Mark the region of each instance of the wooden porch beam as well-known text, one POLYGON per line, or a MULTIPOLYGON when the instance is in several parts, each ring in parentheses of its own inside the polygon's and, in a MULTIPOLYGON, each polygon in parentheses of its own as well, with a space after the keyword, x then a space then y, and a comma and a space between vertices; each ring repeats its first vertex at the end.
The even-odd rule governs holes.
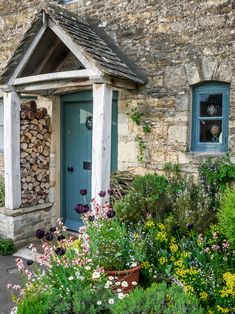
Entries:
POLYGON ((16 209, 20 207, 21 203, 21 186, 20 163, 20 99, 16 92, 5 92, 4 95, 4 164, 5 186, 5 207, 9 209, 16 209))
POLYGON ((28 49, 14 71, 9 80, 8 83, 10 86, 15 81, 16 77, 20 74, 30 58, 32 54, 37 46, 43 35, 47 27, 47 25, 43 25, 37 34, 34 38, 28 49))
POLYGON ((70 50, 84 66, 86 69, 94 71, 93 72, 93 74, 100 75, 102 74, 93 63, 93 62, 89 57, 85 56, 83 52, 81 50, 76 44, 71 37, 66 34, 58 25, 53 22, 54 21, 49 20, 49 26, 51 29, 61 40, 70 50))
POLYGON ((111 127, 112 105, 112 89, 111 85, 104 83, 102 84, 93 84, 93 115, 92 156, 92 198, 94 197, 100 203, 101 203, 108 199, 98 198, 98 194, 101 190, 106 192, 110 187, 111 159, 111 127))
POLYGON ((53 81, 67 79, 87 78, 92 77, 93 73, 93 72, 89 70, 84 69, 86 70, 81 69, 83 70, 67 71, 59 72, 44 74, 37 75, 24 77, 15 79, 15 80, 12 85, 16 86, 17 85, 23 85, 41 82, 53 81))

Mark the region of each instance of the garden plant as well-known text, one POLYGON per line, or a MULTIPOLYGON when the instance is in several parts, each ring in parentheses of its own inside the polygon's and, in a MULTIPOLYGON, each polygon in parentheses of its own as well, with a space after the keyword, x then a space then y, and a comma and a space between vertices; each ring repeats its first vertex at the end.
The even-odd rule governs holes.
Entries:
MULTIPOLYGON (((217 159, 208 159, 200 163, 198 182, 192 177, 183 175, 178 165, 165 165, 165 175, 154 174, 143 176, 137 176, 131 183, 130 190, 115 202, 112 197, 115 193, 111 190, 99 192, 99 197, 104 197, 108 192, 112 202, 99 205, 94 200, 89 204, 76 204, 75 211, 82 216, 84 224, 77 237, 70 236, 61 220, 48 231, 36 230, 36 236, 41 239, 44 253, 41 259, 41 268, 30 260, 25 263, 18 258, 17 263, 24 277, 24 282, 22 286, 9 287, 12 291, 18 314, 31 314, 36 310, 40 314, 59 313, 63 314, 112 313, 146 314, 157 313, 214 313, 235 313, 235 242, 234 238, 235 192, 233 185, 235 167, 227 156, 217 159), (125 279, 120 280, 118 276, 109 274, 110 269, 119 271, 131 268, 141 265, 140 282, 134 281, 130 284, 131 289, 128 293, 125 287, 129 285, 125 279)), ((84 189, 79 192, 85 197, 87 191, 84 189)), ((32 250, 36 250, 33 245, 32 250)))

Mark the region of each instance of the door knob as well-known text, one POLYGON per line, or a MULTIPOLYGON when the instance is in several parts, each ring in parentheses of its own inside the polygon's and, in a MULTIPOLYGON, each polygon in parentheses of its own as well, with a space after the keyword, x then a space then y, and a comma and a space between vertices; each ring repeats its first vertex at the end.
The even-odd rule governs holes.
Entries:
POLYGON ((67 171, 72 172, 74 171, 74 168, 72 167, 67 167, 67 171))

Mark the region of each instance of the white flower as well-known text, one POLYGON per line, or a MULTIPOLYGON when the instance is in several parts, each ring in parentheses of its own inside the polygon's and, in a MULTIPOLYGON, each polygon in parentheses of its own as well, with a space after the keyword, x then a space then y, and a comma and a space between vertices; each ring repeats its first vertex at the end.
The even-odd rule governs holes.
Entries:
POLYGON ((108 278, 109 280, 113 280, 115 278, 113 276, 109 276, 108 278))
POLYGON ((119 286, 121 284, 118 280, 115 284, 117 286, 119 286))
POLYGON ((122 293, 118 293, 118 298, 120 299, 122 299, 126 296, 122 293))
POLYGON ((117 289, 117 292, 121 292, 123 290, 121 289, 117 289))
POLYGON ((133 286, 136 286, 137 284, 136 280, 135 282, 134 280, 132 283, 133 286))
POLYGON ((85 266, 85 268, 84 266, 85 270, 90 270, 92 268, 89 266, 85 266))
POLYGON ((96 271, 94 271, 92 275, 92 279, 96 279, 100 278, 100 273, 96 271))
POLYGON ((128 283, 125 281, 123 281, 121 285, 123 286, 121 287, 125 287, 123 288, 128 287, 128 283))
POLYGON ((113 300, 112 298, 108 300, 109 305, 110 304, 114 304, 114 298, 113 300))
POLYGON ((71 275, 69 278, 68 276, 68 280, 71 281, 74 279, 71 275))
POLYGON ((101 301, 97 301, 97 305, 101 305, 103 303, 101 301))
POLYGON ((110 286, 106 283, 104 287, 106 289, 108 289, 110 286))

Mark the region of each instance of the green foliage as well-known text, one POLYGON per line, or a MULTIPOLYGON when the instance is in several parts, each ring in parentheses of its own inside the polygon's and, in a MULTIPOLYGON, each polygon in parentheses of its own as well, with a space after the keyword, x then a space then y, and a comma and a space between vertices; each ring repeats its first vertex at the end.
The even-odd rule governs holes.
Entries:
POLYGON ((138 111, 137 108, 133 108, 131 109, 130 118, 132 121, 133 122, 137 125, 139 126, 141 123, 142 118, 144 115, 144 113, 138 111))
POLYGON ((227 188, 223 194, 221 198, 221 207, 218 213, 218 219, 220 228, 223 233, 228 239, 234 247, 235 249, 235 188, 227 188))
POLYGON ((148 174, 144 176, 136 176, 132 184, 136 192, 142 194, 143 197, 149 197, 153 199, 154 201, 158 200, 161 196, 166 190, 168 185, 168 183, 165 177, 155 174, 148 174))
POLYGON ((213 224, 204 234, 194 231, 191 225, 187 232, 173 225, 173 230, 169 233, 165 224, 157 224, 152 221, 147 221, 145 225, 146 231, 148 235, 147 254, 148 259, 143 264, 143 270, 153 276, 151 281, 161 281, 163 280, 176 282, 182 285, 183 289, 189 294, 196 295, 200 301, 200 304, 205 308, 211 309, 213 313, 217 313, 217 305, 230 310, 232 314, 232 302, 234 295, 235 279, 235 271, 234 264, 235 258, 234 253, 226 238, 218 232, 218 228, 213 224))
POLYGON ((120 300, 113 306, 112 311, 113 314, 118 314, 122 313, 129 314, 135 314, 166 313, 168 314, 173 313, 181 314, 184 313, 192 314, 190 313, 201 314, 203 313, 203 311, 198 304, 198 302, 195 297, 185 294, 179 286, 173 285, 168 288, 165 282, 158 285, 154 284, 149 288, 145 290, 141 288, 137 288, 122 300, 120 300))
POLYGON ((125 224, 123 224, 114 219, 110 220, 102 220, 95 222, 89 224, 87 228, 87 233, 90 239, 90 246, 91 256, 96 264, 100 265, 107 270, 119 270, 128 269, 138 265, 144 260, 145 239, 142 235, 140 230, 133 232, 128 229, 125 224))
POLYGON ((24 296, 24 297, 21 301, 17 306, 17 314, 30 314, 34 313, 41 314, 47 314, 52 313, 51 308, 49 296, 50 295, 45 292, 41 293, 40 291, 28 291, 24 296))
POLYGON ((136 223, 140 221, 145 221, 146 219, 151 217, 155 219, 159 219, 164 217, 168 211, 168 203, 166 193, 168 183, 165 177, 154 174, 149 174, 144 176, 137 176, 133 181, 132 186, 134 190, 125 195, 123 199, 119 201, 114 204, 115 210, 117 211, 117 215, 120 220, 128 223, 132 222, 136 223))
POLYGON ((136 136, 135 139, 135 141, 137 145, 138 150, 137 159, 140 162, 144 162, 144 152, 146 148, 146 145, 142 137, 140 136, 136 136))
POLYGON ((5 202, 5 191, 4 180, 3 176, 0 176, 0 206, 4 206, 5 202))
POLYGON ((16 248, 12 239, 6 239, 0 238, 0 255, 9 255, 13 254, 16 250, 16 248))
MULTIPOLYGON (((144 113, 137 110, 139 109, 136 108, 132 108, 131 110, 130 116, 130 118, 134 124, 135 123, 138 126, 142 126, 142 130, 145 135, 149 133, 150 133, 152 128, 150 124, 146 122, 143 118, 144 117, 144 113)), ((135 138, 135 141, 137 145, 138 152, 137 156, 137 160, 142 163, 143 161, 144 163, 144 152, 146 148, 146 144, 143 138, 139 133, 135 138)))
POLYGON ((232 163, 230 159, 230 155, 226 155, 219 158, 209 158, 199 164, 199 175, 202 181, 209 185, 208 186, 212 185, 213 186, 217 186, 219 190, 224 190, 227 185, 232 182, 235 178, 235 165, 233 164, 232 163))

